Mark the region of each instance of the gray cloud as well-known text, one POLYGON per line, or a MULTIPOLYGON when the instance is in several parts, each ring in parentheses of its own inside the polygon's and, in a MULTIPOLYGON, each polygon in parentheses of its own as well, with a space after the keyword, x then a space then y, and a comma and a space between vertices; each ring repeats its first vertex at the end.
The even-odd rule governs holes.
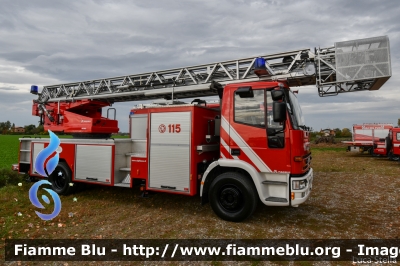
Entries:
POLYGON ((12 52, 0 52, 0 57, 5 59, 9 61, 11 61, 23 63, 26 63, 33 62, 31 61, 38 57, 45 54, 44 52, 36 51, 14 51, 12 52))
MULTIPOLYGON (((327 127, 333 124, 337 127, 343 127, 367 119, 386 122, 389 118, 393 123, 397 121, 397 104, 392 100, 397 96, 400 68, 400 22, 398 18, 400 7, 397 1, 360 1, 334 0, 322 1, 244 1, 239 0, 229 1, 110 1, 96 0, 80 2, 72 1, 26 1, 3 1, 0 13, 0 91, 0 107, 9 109, 18 104, 26 113, 15 111, 0 114, 0 120, 14 120, 19 124, 38 119, 30 117, 30 104, 24 102, 33 97, 28 94, 29 84, 45 85, 138 73, 278 52, 295 49, 332 46, 334 42, 375 36, 388 35, 390 39, 393 76, 380 91, 352 93, 326 98, 318 98, 316 87, 300 88, 299 99, 309 124, 315 128, 327 127), (351 108, 351 103, 366 109, 351 108), (27 95, 13 92, 21 92, 26 88, 27 95), (327 107, 332 108, 322 112, 327 107)), ((126 118, 133 103, 116 104, 119 109, 117 114, 122 131, 128 131, 126 118)))
POLYGON ((11 86, 9 87, 0 87, 0 90, 2 90, 13 91, 11 90, 17 91, 18 90, 15 86, 11 86))

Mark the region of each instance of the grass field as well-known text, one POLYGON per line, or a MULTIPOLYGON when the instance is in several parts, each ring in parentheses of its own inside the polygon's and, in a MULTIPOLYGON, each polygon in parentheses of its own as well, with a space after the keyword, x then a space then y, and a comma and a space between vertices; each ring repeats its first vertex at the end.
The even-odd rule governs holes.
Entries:
MULTIPOLYGON (((365 239, 370 238, 393 239, 400 238, 400 164, 386 159, 345 152, 345 147, 341 145, 314 145, 312 149, 313 155, 312 163, 315 173, 312 193, 309 200, 298 208, 286 207, 268 207, 260 204, 252 217, 241 223, 226 222, 218 218, 212 211, 209 204, 201 207, 199 197, 187 197, 179 195, 153 194, 148 198, 141 198, 139 189, 92 186, 71 196, 61 196, 62 208, 60 215, 52 221, 43 221, 36 216, 35 211, 28 198, 28 190, 32 184, 24 182, 22 186, 11 186, 0 188, 0 236, 2 240, 9 238, 69 239, 102 238, 158 239, 179 239, 198 238, 241 239, 365 239)), ((313 263, 301 262, 293 265, 313 265, 313 263)), ((335 263, 334 265, 349 265, 349 262, 335 263)), ((107 265, 122 265, 110 261, 107 265)), ((87 263, 84 265, 96 265, 100 263, 87 263)), ((76 265, 80 263, 69 263, 67 265, 76 265)), ((4 256, 3 249, 0 256, 4 256)))
POLYGON ((11 169, 11 165, 18 162, 19 140, 20 137, 23 137, 20 135, 0 135, 0 169, 5 168, 11 169))

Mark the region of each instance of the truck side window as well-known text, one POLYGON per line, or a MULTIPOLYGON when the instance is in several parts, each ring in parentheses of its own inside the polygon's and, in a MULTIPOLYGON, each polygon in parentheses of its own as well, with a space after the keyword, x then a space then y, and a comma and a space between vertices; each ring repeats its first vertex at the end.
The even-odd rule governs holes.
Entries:
MULTIPOLYGON (((271 148, 283 148, 284 146, 284 126, 282 123, 276 122, 273 121, 273 115, 272 111, 273 107, 273 101, 271 95, 271 91, 266 91, 267 95, 266 94, 267 102, 267 127, 268 147, 271 148)), ((288 111, 291 112, 291 109, 289 103, 288 106, 288 111)))
POLYGON ((396 139, 400 141, 400 132, 398 133, 396 133, 396 139))
POLYGON ((234 121, 236 122, 258 127, 265 128, 264 95, 264 90, 253 90, 254 97, 249 98, 247 97, 242 99, 239 95, 235 94, 234 117, 234 121))

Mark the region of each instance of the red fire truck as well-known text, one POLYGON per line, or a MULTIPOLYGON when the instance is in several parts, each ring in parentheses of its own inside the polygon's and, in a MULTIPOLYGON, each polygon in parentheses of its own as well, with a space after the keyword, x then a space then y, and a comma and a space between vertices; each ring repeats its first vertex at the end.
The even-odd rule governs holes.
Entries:
POLYGON ((343 141, 341 142, 351 145, 346 149, 351 152, 358 152, 362 153, 366 152, 372 155, 378 155, 387 156, 388 152, 386 147, 385 140, 389 133, 389 130, 393 128, 393 124, 385 123, 365 123, 363 124, 353 124, 353 130, 352 141, 343 141))
POLYGON ((385 143, 385 148, 387 149, 388 153, 388 158, 391 160, 395 161, 399 161, 400 157, 400 128, 398 127, 393 127, 393 128, 389 130, 389 134, 387 138, 386 136, 385 143))
MULTIPOLYGON (((34 100, 32 112, 48 130, 73 134, 74 139, 61 139, 59 154, 59 164, 49 177, 53 190, 60 194, 72 193, 78 184, 85 183, 131 188, 138 180, 143 190, 191 196, 199 195, 203 204, 209 202, 216 214, 223 219, 231 221, 241 221, 252 215, 259 201, 268 206, 298 206, 307 200, 312 189, 313 175, 308 131, 297 98, 288 86, 317 85, 320 96, 335 95, 339 93, 367 90, 378 90, 391 75, 389 39, 385 36, 359 40, 335 43, 335 47, 299 50, 188 67, 110 78, 46 86, 38 94, 38 86, 32 86, 31 92, 38 95, 38 99, 34 100), (155 104, 140 104, 131 110, 129 117, 130 138, 124 139, 111 139, 110 135, 119 131, 114 108, 107 109, 107 116, 102 117, 102 109, 116 102, 139 101, 164 98, 166 102, 155 104), (176 99, 192 98, 219 95, 219 103, 208 103, 199 98, 184 104, 176 99)), ((18 170, 36 178, 46 178, 38 174, 34 166, 38 152, 49 145, 48 139, 21 138, 18 170)))

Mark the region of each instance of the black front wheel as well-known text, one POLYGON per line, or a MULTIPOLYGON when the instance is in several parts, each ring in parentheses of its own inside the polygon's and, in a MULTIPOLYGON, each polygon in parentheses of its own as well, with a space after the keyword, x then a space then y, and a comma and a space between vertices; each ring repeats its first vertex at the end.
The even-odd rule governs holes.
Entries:
POLYGON ((239 222, 251 216, 256 208, 258 201, 258 193, 250 177, 247 177, 242 174, 235 172, 228 172, 220 175, 214 179, 210 187, 209 200, 213 211, 221 218, 228 221, 239 222))
POLYGON ((52 189, 57 193, 61 195, 66 195, 70 194, 74 192, 75 186, 71 186, 72 180, 72 174, 70 169, 66 163, 64 162, 60 162, 52 173, 49 177, 49 181, 50 181, 52 185, 52 189))

